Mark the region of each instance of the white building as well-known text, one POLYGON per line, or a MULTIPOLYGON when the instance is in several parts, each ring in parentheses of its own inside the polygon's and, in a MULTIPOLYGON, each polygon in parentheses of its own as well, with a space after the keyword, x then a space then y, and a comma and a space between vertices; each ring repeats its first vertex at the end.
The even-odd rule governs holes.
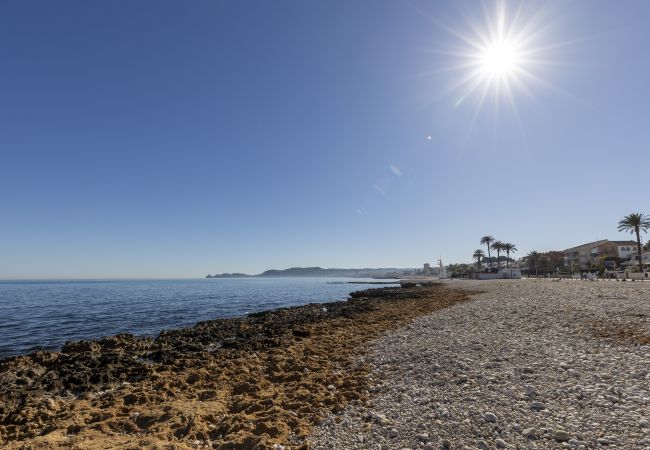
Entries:
POLYGON ((617 246, 618 257, 624 259, 629 259, 635 257, 637 254, 637 245, 636 241, 629 240, 627 241, 610 241, 617 246))

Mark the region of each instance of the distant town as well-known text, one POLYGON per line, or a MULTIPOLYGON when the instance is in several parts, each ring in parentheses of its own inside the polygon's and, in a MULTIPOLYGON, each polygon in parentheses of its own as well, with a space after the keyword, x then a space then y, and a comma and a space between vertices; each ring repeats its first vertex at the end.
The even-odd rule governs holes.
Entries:
MULTIPOLYGON (((496 271, 506 268, 515 269, 523 275, 533 276, 546 275, 564 275, 588 272, 603 274, 639 268, 639 258, 637 250, 637 242, 633 240, 617 241, 604 239, 578 245, 567 249, 542 252, 533 251, 522 257, 515 259, 503 255, 495 256, 484 256, 483 252, 478 250, 473 256, 478 259, 476 263, 454 264, 447 265, 443 268, 452 276, 465 276, 474 272, 496 271)), ((642 254, 641 258, 643 266, 650 265, 650 242, 643 245, 643 250, 649 252, 642 254)), ((432 268, 429 264, 425 264, 422 273, 435 276, 439 274, 439 267, 432 268)))

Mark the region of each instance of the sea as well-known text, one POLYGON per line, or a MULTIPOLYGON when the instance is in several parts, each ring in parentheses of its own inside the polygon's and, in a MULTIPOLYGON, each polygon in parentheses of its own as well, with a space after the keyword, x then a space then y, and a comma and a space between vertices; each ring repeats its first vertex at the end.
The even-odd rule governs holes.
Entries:
POLYGON ((191 326, 200 321, 238 316, 281 307, 345 300, 350 292, 376 286, 346 283, 371 280, 340 278, 282 278, 185 279, 181 280, 128 280, 0 281, 0 359, 39 350, 58 350, 66 341, 96 339, 120 333, 130 333, 141 336, 155 336, 163 330, 191 326))

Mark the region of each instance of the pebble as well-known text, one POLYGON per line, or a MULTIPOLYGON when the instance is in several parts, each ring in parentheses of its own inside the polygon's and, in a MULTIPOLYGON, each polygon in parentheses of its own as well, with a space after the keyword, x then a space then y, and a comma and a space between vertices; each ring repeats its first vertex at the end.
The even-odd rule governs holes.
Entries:
POLYGON ((483 414, 483 419, 487 422, 496 422, 497 418, 497 417, 494 413, 488 412, 487 412, 483 414))
POLYGON ((525 387, 525 391, 526 395, 530 397, 534 397, 537 392, 535 387, 534 386, 526 385, 525 387))
POLYGON ((536 411, 544 410, 546 408, 544 403, 539 402, 535 401, 536 402, 531 402, 529 406, 531 410, 536 411))
POLYGON ((369 412, 368 414, 368 418, 383 426, 390 425, 391 421, 384 415, 373 412, 369 412))
POLYGON ((536 437, 537 433, 537 430, 534 428, 527 428, 522 431, 522 435, 527 438, 532 438, 536 437))
POLYGON ((628 337, 637 329, 640 336, 647 335, 650 312, 650 283, 633 283, 523 280, 451 281, 447 285, 483 292, 470 301, 417 319, 406 327, 386 333, 370 344, 370 350, 362 360, 371 367, 372 385, 382 388, 370 389, 373 413, 366 416, 363 406, 350 406, 336 416, 341 422, 324 420, 310 437, 311 448, 376 449, 390 441, 390 448, 464 449, 489 448, 583 449, 602 447, 626 449, 650 448, 650 346, 619 338, 616 330, 625 330, 628 337), (365 435, 365 442, 357 440, 359 434, 365 435), (393 428, 400 432, 391 438, 393 428))
POLYGON ((568 441, 571 439, 571 435, 565 430, 561 429, 558 429, 554 432, 553 436, 555 440, 562 442, 568 441))

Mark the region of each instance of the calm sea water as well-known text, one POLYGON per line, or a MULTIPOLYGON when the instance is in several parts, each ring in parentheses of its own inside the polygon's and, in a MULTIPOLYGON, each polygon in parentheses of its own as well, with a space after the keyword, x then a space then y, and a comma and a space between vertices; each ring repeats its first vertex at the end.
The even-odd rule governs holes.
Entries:
POLYGON ((345 284, 349 279, 335 278, 247 278, 241 279, 143 280, 24 281, 0 281, 0 358, 42 349, 58 349, 68 340, 93 339, 125 332, 141 335, 157 335, 161 330, 192 325, 199 321, 234 316, 281 307, 346 299, 350 292, 372 286, 345 284))

